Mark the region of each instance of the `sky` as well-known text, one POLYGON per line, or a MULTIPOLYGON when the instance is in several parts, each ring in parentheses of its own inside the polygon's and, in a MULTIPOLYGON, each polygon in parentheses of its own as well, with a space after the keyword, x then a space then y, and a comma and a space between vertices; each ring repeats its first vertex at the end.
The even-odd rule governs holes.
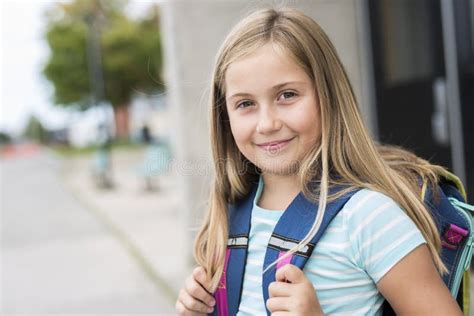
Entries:
MULTIPOLYGON (((45 10, 56 3, 66 1, 42 0, 0 0, 0 32, 1 36, 0 57, 0 70, 1 74, 0 83, 0 130, 15 135, 19 135, 25 126, 31 114, 36 115, 47 128, 60 128, 66 126, 71 113, 63 108, 51 104, 53 89, 50 83, 42 76, 41 72, 48 57, 49 49, 44 39, 45 27, 46 22, 44 16, 45 10)), ((127 12, 133 15, 140 14, 149 6, 152 1, 136 0, 130 2, 127 12)))

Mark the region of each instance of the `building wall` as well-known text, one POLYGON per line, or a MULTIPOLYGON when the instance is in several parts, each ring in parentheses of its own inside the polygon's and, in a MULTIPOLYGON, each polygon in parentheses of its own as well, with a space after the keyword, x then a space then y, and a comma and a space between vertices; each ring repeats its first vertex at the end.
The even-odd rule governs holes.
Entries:
POLYGON ((371 130, 375 131, 370 109, 371 99, 368 58, 367 36, 364 27, 364 10, 362 5, 365 1, 351 0, 263 1, 235 0, 169 0, 162 3, 162 28, 165 62, 165 78, 173 120, 172 140, 177 164, 175 164, 180 183, 182 199, 181 212, 182 222, 189 236, 189 254, 192 246, 192 239, 202 217, 209 188, 211 162, 208 127, 208 107, 210 80, 213 65, 218 48, 234 24, 253 10, 260 7, 287 5, 301 10, 316 20, 327 33, 336 48, 349 76, 364 117, 371 130))

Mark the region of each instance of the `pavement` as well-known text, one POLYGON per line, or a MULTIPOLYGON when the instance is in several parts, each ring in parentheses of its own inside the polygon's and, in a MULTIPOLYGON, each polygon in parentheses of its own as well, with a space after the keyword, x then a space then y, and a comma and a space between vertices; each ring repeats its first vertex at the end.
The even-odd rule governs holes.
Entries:
POLYGON ((62 173, 64 181, 73 194, 96 215, 129 250, 132 255, 139 261, 143 269, 151 270, 146 273, 157 282, 162 282, 159 286, 174 303, 175 299, 184 279, 190 268, 186 263, 185 256, 181 251, 184 247, 184 228, 179 221, 178 206, 179 202, 177 176, 169 172, 154 178, 155 191, 146 191, 146 184, 139 171, 145 156, 144 150, 115 150, 112 155, 112 180, 114 184, 114 188, 110 190, 97 188, 91 179, 91 157, 78 157, 74 159, 69 159, 62 173))
POLYGON ((183 258, 183 229, 180 225, 177 212, 177 190, 173 175, 169 174, 161 177, 158 191, 151 192, 144 190, 144 181, 137 176, 135 168, 142 161, 143 151, 119 151, 113 155, 113 179, 117 186, 112 190, 101 190, 96 187, 90 176, 91 156, 62 159, 45 150, 35 150, 28 154, 3 156, 1 160, 2 260, 1 315, 104 315, 109 313, 124 315, 174 315, 174 304, 178 291, 191 268, 183 258))

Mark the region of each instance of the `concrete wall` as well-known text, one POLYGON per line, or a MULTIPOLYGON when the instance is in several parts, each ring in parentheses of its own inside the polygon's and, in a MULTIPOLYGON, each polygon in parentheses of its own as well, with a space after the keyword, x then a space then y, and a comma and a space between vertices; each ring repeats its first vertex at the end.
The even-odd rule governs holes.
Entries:
POLYGON ((319 23, 333 42, 348 73, 363 114, 370 128, 375 132, 375 127, 372 123, 370 106, 371 100, 369 68, 367 51, 364 9, 364 1, 350 0, 285 1, 187 0, 169 0, 162 3, 162 32, 164 40, 165 58, 165 78, 168 90, 169 104, 173 111, 174 127, 172 131, 178 177, 179 175, 182 198, 181 212, 182 222, 190 239, 188 252, 190 253, 195 229, 199 224, 196 218, 201 219, 209 187, 210 173, 210 149, 208 137, 208 107, 210 79, 213 64, 218 48, 233 25, 243 17, 258 7, 286 5, 300 9, 319 23))

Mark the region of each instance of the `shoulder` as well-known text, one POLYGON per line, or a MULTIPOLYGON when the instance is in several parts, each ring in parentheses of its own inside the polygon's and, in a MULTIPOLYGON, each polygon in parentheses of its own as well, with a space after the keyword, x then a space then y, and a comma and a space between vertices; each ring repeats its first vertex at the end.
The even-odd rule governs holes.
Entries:
POLYGON ((353 195, 343 208, 343 219, 351 249, 354 261, 372 277, 376 282, 396 263, 408 253, 416 247, 425 241, 420 231, 411 219, 399 205, 390 197, 382 193, 367 189, 362 189, 353 195))
POLYGON ((357 237, 364 238, 378 231, 391 231, 398 236, 398 232, 418 230, 415 224, 400 205, 390 197, 383 193, 368 189, 361 189, 352 196, 342 209, 342 214, 344 225, 349 232, 352 238, 357 237))
POLYGON ((392 216, 407 216, 402 208, 390 197, 380 192, 364 188, 355 193, 347 202, 343 208, 342 211, 346 219, 351 219, 355 221, 359 219, 365 219, 369 216, 380 217, 376 215, 383 215, 383 217, 392 216))
POLYGON ((384 203, 391 202, 396 205, 395 201, 387 195, 381 192, 380 192, 366 188, 363 188, 358 191, 350 198, 346 204, 346 206, 354 206, 358 204, 369 205, 380 204, 384 203))

